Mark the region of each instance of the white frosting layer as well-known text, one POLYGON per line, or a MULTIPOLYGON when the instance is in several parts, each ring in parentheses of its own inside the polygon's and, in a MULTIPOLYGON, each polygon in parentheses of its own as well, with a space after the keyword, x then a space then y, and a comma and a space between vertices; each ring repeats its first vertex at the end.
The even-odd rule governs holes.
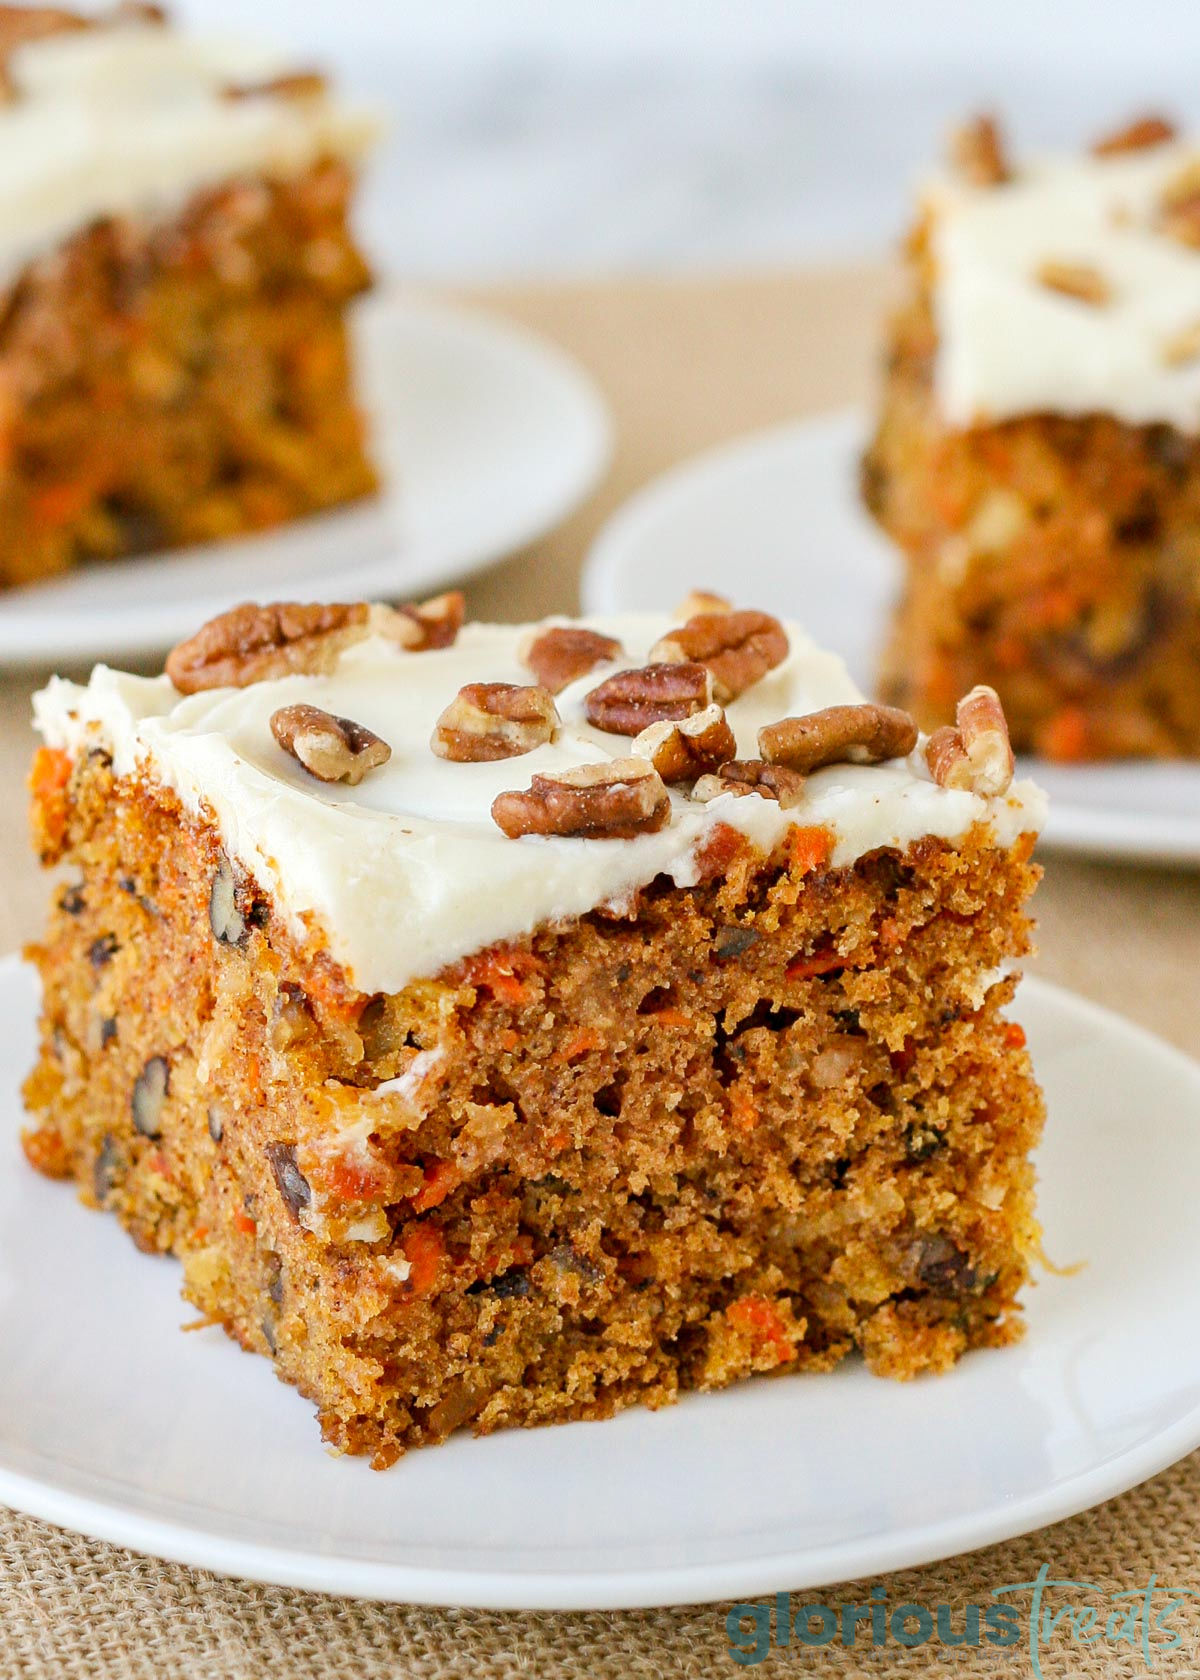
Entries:
POLYGON ((103 215, 166 216, 178 210, 195 191, 247 173, 281 178, 299 173, 323 155, 358 157, 377 129, 374 119, 323 94, 299 98, 264 94, 232 101, 222 95, 227 86, 257 84, 294 70, 294 61, 238 41, 190 38, 163 26, 132 23, 47 37, 18 48, 8 61, 15 98, 0 107, 0 284, 11 280, 23 266, 103 215))
MULTIPOLYGON (((102 743, 112 752, 118 774, 144 765, 194 809, 212 811, 229 852, 247 865, 294 919, 313 913, 325 929, 331 952, 363 991, 390 991, 496 941, 518 937, 541 925, 624 900, 661 873, 685 887, 696 880, 695 851, 715 823, 729 823, 768 851, 790 825, 827 824, 836 837, 832 861, 839 866, 880 845, 904 846, 927 834, 954 840, 982 821, 1002 846, 1042 824, 1045 799, 1031 783, 1019 783, 1001 800, 941 789, 932 782, 920 754, 882 766, 830 768, 812 775, 800 806, 787 811, 760 795, 725 795, 705 805, 673 793, 670 826, 629 840, 506 838, 490 819, 490 805, 498 792, 527 787, 533 774, 629 754, 628 738, 598 732, 583 719, 583 697, 610 670, 605 666, 557 697, 563 727, 556 741, 523 756, 493 763, 455 764, 435 757, 428 743, 438 715, 468 681, 532 681, 517 659, 524 628, 474 624, 448 649, 409 655, 375 637, 348 650, 331 676, 299 676, 180 698, 166 678, 145 679, 98 666, 86 688, 57 678, 34 699, 36 724, 47 743, 74 751, 102 743), (368 726, 392 747, 391 760, 354 787, 319 784, 276 744, 268 725, 275 708, 304 700, 368 726)), ((791 625, 788 660, 727 709, 742 756, 757 756, 756 732, 763 723, 861 698, 841 662, 791 625)), ((642 664, 667 621, 638 615, 594 621, 595 627, 619 638, 628 656, 613 669, 642 664)))
POLYGON ((933 215, 934 305, 939 339, 934 386, 946 422, 964 427, 1031 413, 1108 413, 1130 424, 1169 423, 1185 433, 1200 432, 1200 358, 1170 367, 1163 352, 1170 339, 1200 322, 1200 251, 1165 235, 1157 225, 1161 190, 1197 153, 1194 147, 1173 143, 1109 157, 1056 158, 1031 164, 1008 183, 983 189, 943 180, 929 189, 928 202, 933 215), (1046 260, 1086 265, 1098 271, 1111 288, 1111 300, 1098 307, 1051 290, 1035 279, 1046 260))

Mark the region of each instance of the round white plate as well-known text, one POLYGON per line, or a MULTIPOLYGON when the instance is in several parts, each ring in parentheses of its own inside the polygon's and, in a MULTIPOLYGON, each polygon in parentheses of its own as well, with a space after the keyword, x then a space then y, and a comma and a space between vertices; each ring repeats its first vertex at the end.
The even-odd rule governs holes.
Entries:
POLYGON ((364 301, 353 318, 361 392, 373 425, 371 446, 386 483, 380 496, 250 537, 81 569, 56 580, 0 595, 0 665, 80 661, 158 653, 234 602, 252 598, 411 598, 497 561, 543 534, 568 514, 598 481, 610 458, 611 430, 607 409, 595 388, 568 356, 524 329, 480 313, 410 296, 386 295, 364 301))
POLYGON ((1040 1274, 1028 1297, 1028 1336, 1015 1348, 971 1354, 949 1375, 897 1385, 850 1363, 832 1374, 761 1379, 654 1413, 471 1439, 413 1452, 385 1474, 323 1452, 309 1404, 213 1328, 185 1336, 176 1264, 138 1253, 113 1219, 79 1207, 70 1188, 36 1177, 19 1155, 17 1081, 32 1057, 33 980, 10 958, 0 968, 0 1500, 47 1520, 163 1557, 262 1580, 385 1599, 509 1608, 636 1607, 748 1596, 824 1584, 936 1559, 1046 1525, 1132 1486, 1200 1445, 1200 1267, 1194 1187, 1200 1176, 1200 1067, 1123 1021, 1042 983, 1024 982, 1020 1006, 1051 1114, 1039 1162, 1046 1251, 1057 1264, 1086 1263, 1074 1276, 1040 1274))
MULTIPOLYGON (((855 480, 866 427, 860 414, 838 413, 783 426, 700 456, 663 476, 628 501, 599 534, 587 562, 583 585, 585 609, 595 613, 672 608, 693 587, 710 587, 800 620, 821 643, 842 654, 862 689, 870 693, 901 566, 897 554, 859 504, 855 480)), ((1172 763, 1070 767, 1037 761, 1025 765, 1051 796, 1046 842, 1084 852, 1171 862, 1200 863, 1200 764, 1172 763)))

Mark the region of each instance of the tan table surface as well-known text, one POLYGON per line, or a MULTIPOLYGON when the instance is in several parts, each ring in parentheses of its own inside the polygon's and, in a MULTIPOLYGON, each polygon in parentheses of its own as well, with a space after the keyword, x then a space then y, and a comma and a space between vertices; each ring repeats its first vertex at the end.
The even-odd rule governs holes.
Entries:
MULTIPOLYGON (((144 1559, 0 1512, 0 1680, 11 1676, 224 1676, 676 1675, 730 1672, 722 1609, 553 1616, 359 1606, 319 1596, 236 1583, 144 1559)), ((523 321, 567 347, 591 371, 612 404, 618 438, 612 470, 596 496, 554 535, 469 586, 474 616, 516 619, 575 606, 578 563, 605 518, 631 491, 683 457, 744 432, 865 397, 870 387, 879 311, 888 280, 880 271, 830 271, 707 281, 631 281, 511 288, 470 299, 523 321)), ((1040 972, 1128 1015, 1200 1057, 1200 874, 1049 856, 1039 898, 1040 972)), ((1117 1589, 1143 1586, 1152 1569, 1170 1585, 1200 1585, 1200 1459, 1199 1454, 1121 1500, 1025 1540, 885 1580, 891 1601, 986 1603, 991 1585, 1028 1578, 1046 1561, 1053 1572, 1117 1589)), ((27 721, 30 679, 0 678, 0 951, 14 948, 39 927, 41 890, 26 850, 22 781, 31 744, 27 721)), ((781 1672, 785 1664, 828 1674, 996 1675, 1030 1673, 1024 1652, 953 1651, 935 1644, 904 1652, 893 1643, 876 1657, 835 1647, 773 1655, 760 1672, 781 1672)), ((1056 1639, 1041 1658, 1044 1675, 1130 1675, 1147 1672, 1136 1648, 1068 1644, 1056 1639)), ((1200 1609, 1175 1619, 1185 1646, 1156 1660, 1157 1674, 1200 1674, 1200 1609)))

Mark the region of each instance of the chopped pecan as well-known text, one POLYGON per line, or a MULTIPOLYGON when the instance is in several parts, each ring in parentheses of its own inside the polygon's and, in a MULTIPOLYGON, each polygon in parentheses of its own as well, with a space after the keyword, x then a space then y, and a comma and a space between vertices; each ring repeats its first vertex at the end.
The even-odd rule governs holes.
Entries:
POLYGON ((1163 118, 1156 116, 1146 116, 1130 123, 1123 128, 1103 137, 1092 145, 1091 152, 1096 156, 1101 157, 1141 150, 1174 140, 1176 132, 1174 126, 1163 118))
POLYGON ((623 651, 620 641, 582 626, 551 626, 531 634, 520 651, 521 662, 531 670, 540 685, 554 696, 601 664, 621 658, 623 651))
POLYGON ((677 607, 672 616, 675 620, 686 621, 696 616, 728 613, 734 610, 732 602, 724 596, 704 590, 692 590, 677 607))
POLYGON ((429 744, 437 756, 457 762, 485 762, 519 756, 553 740, 560 722, 552 696, 546 688, 502 683, 473 683, 464 686, 439 717, 429 744))
POLYGON ((370 609, 362 602, 353 604, 245 603, 209 621, 193 636, 178 644, 167 657, 166 672, 178 692, 188 694, 225 686, 241 687, 294 673, 319 674, 332 669, 342 649, 367 635, 370 609))
POLYGON ((705 773, 714 771, 736 753, 736 740, 721 708, 712 704, 689 718, 674 722, 668 720, 655 723, 642 730, 631 744, 632 753, 649 760, 666 784, 693 781, 705 773))
POLYGON ((833 706, 805 716, 790 717, 759 729, 758 745, 764 760, 807 774, 828 765, 843 763, 875 763, 907 755, 917 744, 918 730, 910 715, 898 709, 871 703, 833 706))
POLYGON ((757 611, 737 610, 697 614, 669 633, 650 650, 650 660, 662 662, 693 662, 705 665, 713 679, 713 698, 723 705, 730 702, 784 661, 788 652, 788 639, 781 623, 773 616, 757 611))
POLYGON ((1014 759, 1003 709, 995 690, 980 684, 957 703, 957 728, 948 726, 934 732, 925 746, 926 760, 934 780, 941 786, 970 791, 985 796, 995 797, 1004 794, 1012 783, 1014 759))
POLYGON ((372 628, 411 653, 440 649, 453 645, 465 619, 465 598, 461 591, 450 591, 421 603, 410 603, 397 608, 378 606, 371 609, 372 628))
POLYGON ((986 187, 1002 184, 1012 177, 1005 155, 1002 137, 995 119, 987 115, 979 115, 954 131, 949 142, 952 165, 971 185, 986 187))
POLYGON ((721 765, 717 772, 700 778, 693 791, 693 798, 706 802, 728 792, 737 795, 754 794, 777 801, 784 810, 798 805, 804 791, 805 781, 802 775, 786 766, 753 759, 729 761, 721 765))
POLYGON ((620 839, 662 829, 670 819, 670 803, 666 788, 654 768, 642 758, 621 758, 588 765, 550 775, 534 775, 528 790, 501 793, 490 807, 494 821, 511 838, 540 835, 620 839))
POLYGON ((1161 223, 1163 231, 1170 237, 1190 246, 1200 246, 1200 159, 1192 159, 1164 186, 1161 203, 1161 223))
POLYGON ((588 693, 584 703, 586 717, 593 726, 608 733, 634 736, 653 723, 681 721, 708 707, 712 700, 712 678, 703 664, 666 662, 619 672, 588 693))
POLYGON ((301 70, 258 81, 230 84, 222 88, 222 98, 232 102, 263 97, 275 97, 293 99, 313 99, 325 95, 328 85, 325 77, 317 70, 301 70))
POLYGON ((316 779, 326 783, 341 782, 356 786, 370 770, 387 762, 392 753, 388 744, 366 727, 352 720, 331 714, 314 705, 298 703, 277 709, 269 719, 272 735, 284 751, 294 758, 316 779))
POLYGON ((1047 259, 1038 266, 1035 277, 1042 286, 1092 306, 1103 306, 1111 297, 1111 288, 1102 274, 1092 265, 1047 259))
POLYGON ((1200 318, 1186 327, 1168 337, 1161 346, 1162 361, 1168 366, 1181 366, 1196 360, 1200 355, 1200 318))

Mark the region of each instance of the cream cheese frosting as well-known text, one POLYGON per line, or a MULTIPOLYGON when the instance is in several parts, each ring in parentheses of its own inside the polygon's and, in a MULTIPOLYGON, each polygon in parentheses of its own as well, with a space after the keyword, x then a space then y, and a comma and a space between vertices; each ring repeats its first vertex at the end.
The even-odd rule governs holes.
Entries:
POLYGON ((1200 323, 1200 251, 1166 235, 1158 225, 1160 197, 1167 183, 1200 157, 1194 145, 1172 142, 1129 153, 1035 160, 1004 184, 982 187, 941 179, 928 188, 935 276, 933 300, 938 340, 934 381, 939 408, 949 425, 966 427, 1039 412, 1075 415, 1104 412, 1134 426, 1162 422, 1191 435, 1200 431, 1200 357, 1171 366, 1164 348, 1200 323), (1097 271, 1110 289, 1109 301, 1095 306, 1041 285, 1036 272, 1047 261, 1084 265, 1097 271))
POLYGON ((326 155, 357 158, 378 130, 374 117, 321 92, 297 97, 266 93, 232 100, 224 95, 229 87, 261 84, 295 69, 294 60, 238 40, 184 36, 162 25, 130 22, 41 38, 15 49, 7 66, 13 98, 0 107, 0 284, 12 279, 23 266, 101 216, 165 217, 177 211, 197 191, 240 175, 292 176, 326 155))
MULTIPOLYGON (((673 791, 670 825, 629 840, 504 836, 489 816, 496 794, 529 786, 531 776, 629 754, 629 740, 591 728, 582 708, 586 693, 613 670, 641 665, 669 622, 657 616, 634 615, 588 621, 621 642, 626 657, 581 679, 556 697, 562 726, 555 741, 519 757, 487 763, 453 763, 435 757, 428 742, 439 714, 464 684, 475 681, 531 682, 518 654, 529 627, 468 624, 450 648, 409 654, 376 636, 347 649, 328 676, 299 675, 182 697, 166 677, 144 678, 98 666, 85 687, 56 677, 34 698, 35 724, 47 744, 76 752, 103 745, 120 775, 142 768, 177 792, 188 809, 212 816, 227 851, 253 873, 297 926, 315 916, 334 956, 362 991, 391 991, 480 949, 608 904, 619 905, 661 873, 684 887, 697 880, 696 850, 717 823, 729 823, 767 852, 791 825, 826 824, 834 836, 833 863, 840 866, 879 846, 904 846, 928 834, 954 841, 982 823, 1001 846, 1042 825, 1045 798, 1030 782, 1016 782, 1006 796, 991 799, 934 785, 921 754, 879 766, 834 766, 811 775, 799 805, 786 811, 764 796, 726 794, 704 805, 673 791), (391 759, 354 787, 318 783, 274 741, 268 719, 279 706, 305 701, 363 724, 391 745, 391 759)), ((790 624, 788 658, 726 709, 743 757, 757 756, 757 729, 767 722, 862 698, 841 661, 790 624)))

